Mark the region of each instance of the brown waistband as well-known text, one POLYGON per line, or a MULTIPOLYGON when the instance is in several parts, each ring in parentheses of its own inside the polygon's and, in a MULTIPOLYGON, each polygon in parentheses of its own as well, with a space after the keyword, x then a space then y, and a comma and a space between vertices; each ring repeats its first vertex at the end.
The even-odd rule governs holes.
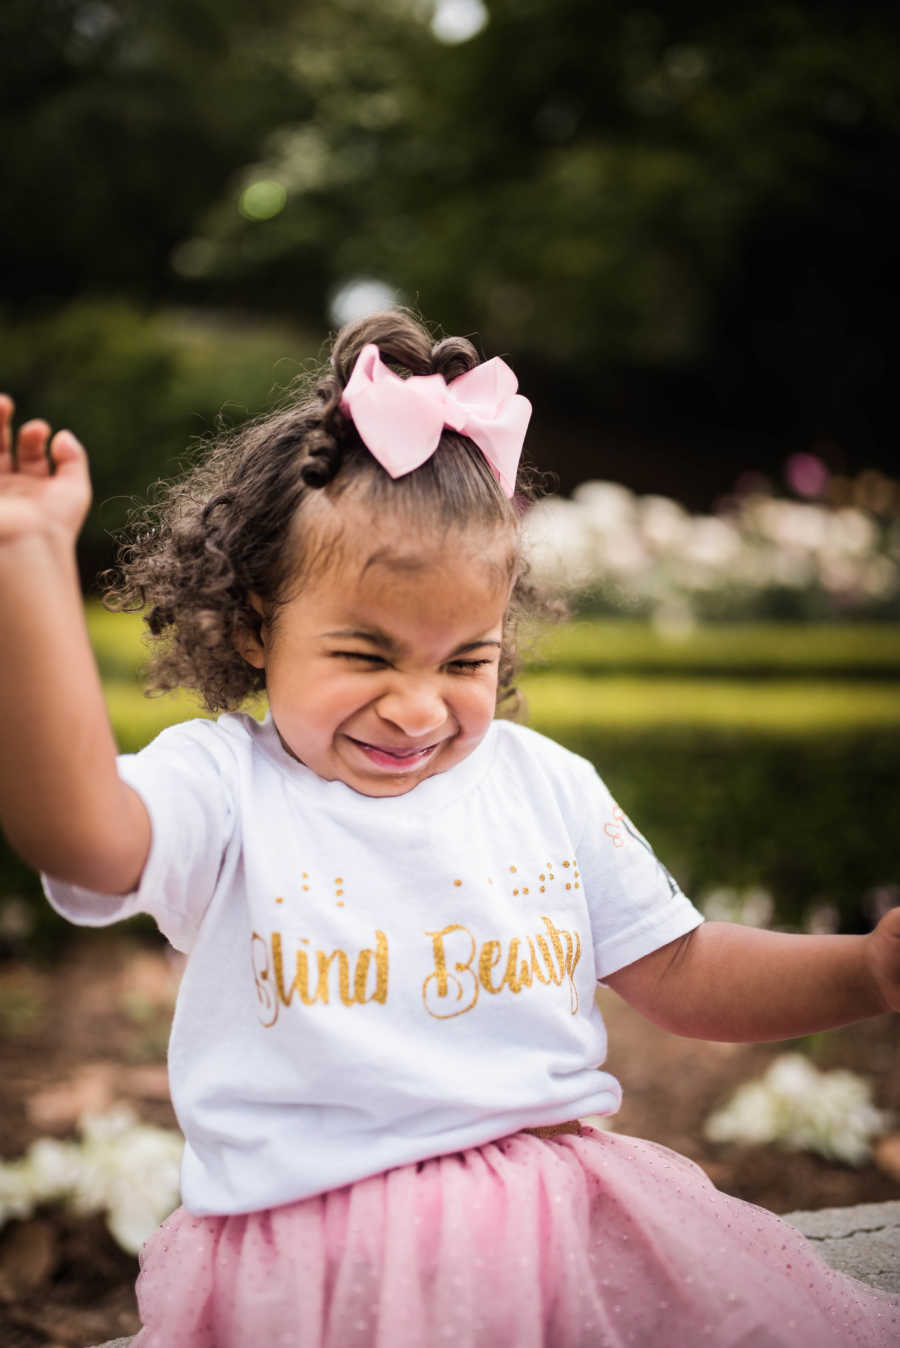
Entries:
POLYGON ((535 1136, 542 1139, 549 1139, 566 1134, 582 1135, 582 1128, 579 1120, 576 1119, 554 1125, 540 1126, 522 1129, 521 1131, 535 1136))

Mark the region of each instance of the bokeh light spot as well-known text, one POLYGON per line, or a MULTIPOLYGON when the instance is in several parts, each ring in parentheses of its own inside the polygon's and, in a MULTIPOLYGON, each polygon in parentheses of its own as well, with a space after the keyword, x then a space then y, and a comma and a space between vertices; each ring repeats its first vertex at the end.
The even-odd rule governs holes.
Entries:
POLYGON ((827 488, 830 474, 824 462, 815 455, 807 453, 797 453, 789 457, 785 465, 785 477, 790 489, 800 496, 812 499, 821 497, 827 488))
POLYGON ((489 14, 482 0, 437 0, 431 24, 431 30, 436 39, 448 45, 454 45, 464 43, 475 36, 485 27, 489 20, 489 14))
POLYGON ((239 197, 239 209, 245 218, 255 221, 261 221, 271 219, 283 210, 287 200, 287 193, 283 184, 273 179, 262 179, 252 183, 245 188, 239 197))
POLYGON ((396 291, 386 283, 374 278, 357 277, 349 280, 339 286, 332 296, 329 303, 329 314, 331 321, 339 326, 379 311, 396 307, 401 301, 396 291))

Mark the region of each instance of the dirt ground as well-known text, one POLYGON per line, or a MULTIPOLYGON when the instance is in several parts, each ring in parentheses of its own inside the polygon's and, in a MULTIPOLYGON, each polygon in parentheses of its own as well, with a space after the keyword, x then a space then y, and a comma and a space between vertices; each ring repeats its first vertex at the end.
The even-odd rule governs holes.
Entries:
MULTIPOLYGON (((0 1155, 14 1160, 39 1136, 72 1137, 82 1111, 101 1111, 118 1102, 129 1102, 142 1121, 172 1128, 175 1123, 167 1093, 165 1043, 180 967, 163 947, 111 932, 77 936, 61 961, 40 969, 12 959, 0 965, 0 1155)), ((856 1169, 813 1156, 760 1147, 718 1146, 703 1141, 702 1121, 738 1084, 761 1073, 785 1045, 735 1046, 678 1039, 646 1023, 608 991, 602 1003, 610 1034, 609 1068, 624 1082, 625 1100, 615 1130, 657 1140, 697 1160, 721 1189, 779 1212, 900 1198, 900 1133, 883 1140, 875 1162, 856 1169)), ((0 1234, 0 1348, 82 1348, 138 1329, 133 1286, 138 1261, 117 1248, 100 1217, 79 1217, 47 1209, 26 1222, 10 1222, 0 1234)), ((900 1116, 900 1032, 896 1018, 886 1017, 815 1038, 804 1045, 820 1068, 849 1067, 873 1081, 877 1105, 900 1116)))

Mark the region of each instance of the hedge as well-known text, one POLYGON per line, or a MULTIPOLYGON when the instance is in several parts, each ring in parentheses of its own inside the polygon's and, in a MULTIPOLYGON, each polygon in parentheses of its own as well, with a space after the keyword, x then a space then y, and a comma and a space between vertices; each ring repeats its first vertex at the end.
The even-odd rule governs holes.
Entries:
POLYGON ((900 779, 900 726, 885 730, 855 729, 783 736, 724 727, 588 728, 566 734, 565 744, 593 761, 621 805, 650 840, 659 856, 693 898, 722 884, 738 887, 762 886, 773 895, 779 925, 800 926, 808 909, 826 902, 837 908, 843 930, 863 929, 871 922, 875 891, 888 892, 900 883, 900 830, 897 826, 897 784, 900 779))

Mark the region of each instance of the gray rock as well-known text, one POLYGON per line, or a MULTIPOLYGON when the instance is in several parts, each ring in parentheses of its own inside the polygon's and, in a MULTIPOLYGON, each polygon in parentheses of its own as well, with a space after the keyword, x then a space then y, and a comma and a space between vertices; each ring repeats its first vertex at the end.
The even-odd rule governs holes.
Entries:
POLYGON ((900 1292, 900 1201, 785 1214, 784 1219, 799 1228, 814 1245, 821 1258, 832 1267, 885 1291, 900 1292))

